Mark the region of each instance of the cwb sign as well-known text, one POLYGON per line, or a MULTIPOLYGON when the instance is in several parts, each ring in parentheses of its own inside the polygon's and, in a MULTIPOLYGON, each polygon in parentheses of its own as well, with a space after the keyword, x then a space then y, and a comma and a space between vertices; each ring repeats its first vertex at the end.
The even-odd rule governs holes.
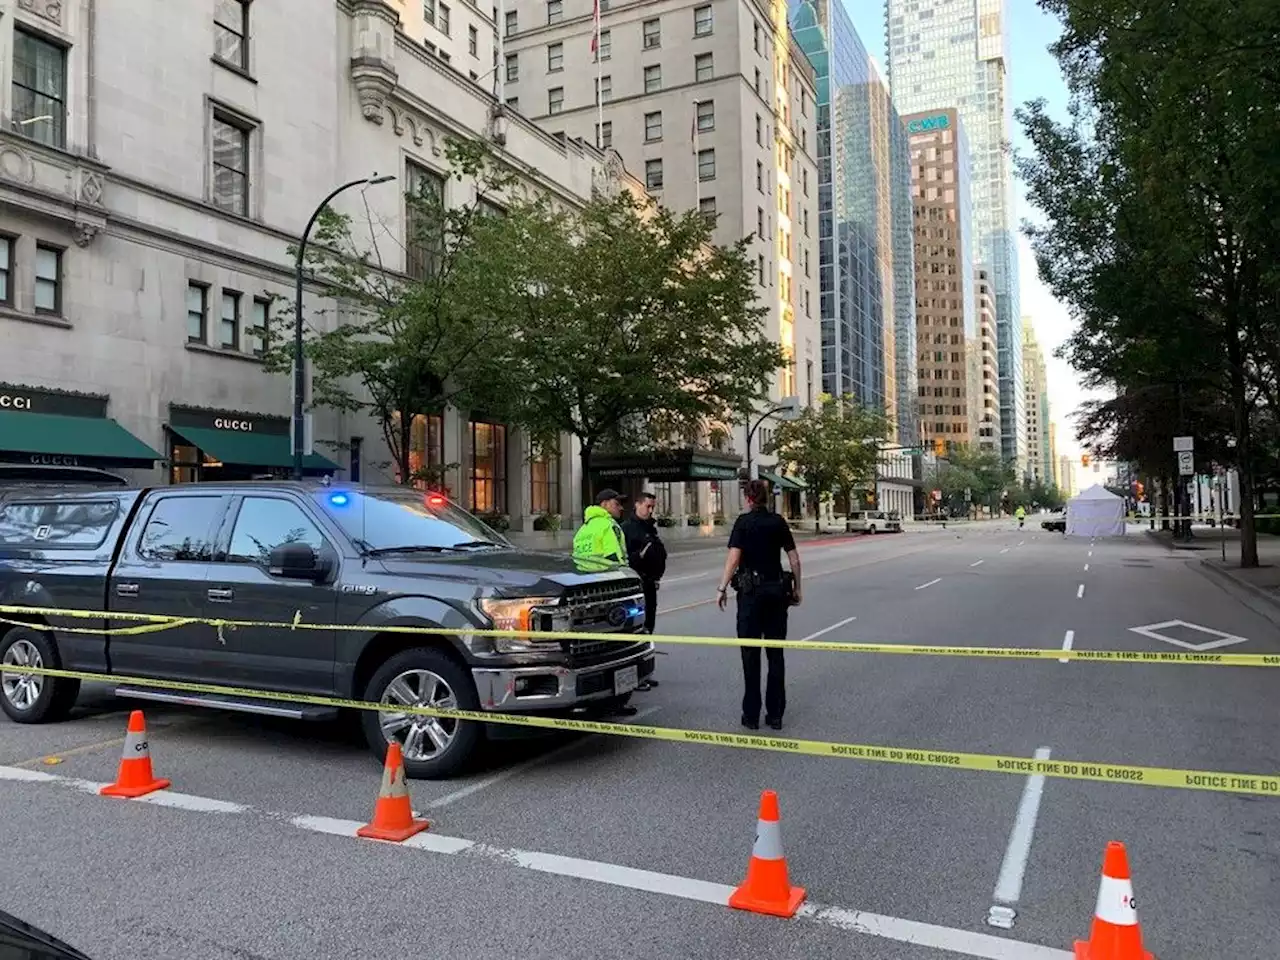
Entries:
POLYGON ((907 129, 909 134, 925 133, 949 128, 949 117, 944 114, 912 120, 907 123, 907 129))

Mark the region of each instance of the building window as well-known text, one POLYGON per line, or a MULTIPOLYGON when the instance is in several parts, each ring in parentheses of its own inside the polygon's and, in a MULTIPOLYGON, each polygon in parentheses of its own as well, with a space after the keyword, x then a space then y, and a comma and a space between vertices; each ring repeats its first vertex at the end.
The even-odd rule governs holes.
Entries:
POLYGON ((406 178, 407 188, 405 224, 406 273, 413 279, 420 281, 436 274, 442 238, 435 233, 440 230, 439 209, 444 203, 445 177, 410 161, 406 165, 406 178))
POLYGON ((604 30, 600 32, 597 48, 597 58, 602 61, 611 59, 611 31, 604 30))
POLYGON ((698 176, 700 181, 706 181, 714 179, 716 175, 716 167, 715 152, 714 148, 710 148, 698 151, 697 158, 698 176))
POLYGON ((548 72, 560 72, 563 68, 563 43, 555 43, 547 45, 547 68, 548 72))
POLYGON ((661 35, 660 20, 657 18, 644 21, 642 26, 643 36, 643 49, 653 49, 661 46, 661 35))
POLYGON ((423 5, 423 19, 428 24, 434 25, 436 22, 436 0, 424 0, 423 5))
POLYGON ((563 11, 562 0, 550 0, 547 4, 547 24, 554 24, 560 22, 563 16, 563 11))
POLYGON ((763 193, 764 191, 764 170, 762 162, 758 161, 756 163, 756 183, 758 192, 763 193))
POLYGON ((714 77, 713 55, 709 53, 695 55, 695 81, 700 82, 710 81, 714 77))
POLYGON ((22 135, 60 149, 66 145, 66 49, 16 27, 14 33, 12 104, 14 126, 22 135))
MULTIPOLYGON (((428 415, 418 414, 412 417, 409 428, 408 451, 407 461, 410 474, 408 478, 397 478, 400 483, 408 482, 417 487, 439 488, 442 484, 443 460, 443 416, 436 414, 428 415)), ((393 428, 398 434, 400 414, 393 415, 393 428)))
POLYGON ((506 512, 506 427, 499 424, 472 421, 470 425, 471 441, 471 510, 477 514, 502 514, 506 512))
POLYGON ((759 68, 754 68, 754 89, 757 96, 760 96, 761 92, 761 73, 759 68))
POLYGON ((270 319, 270 301, 262 298, 255 298, 253 302, 252 327, 249 332, 249 344, 251 352, 256 356, 262 357, 265 353, 268 345, 268 327, 270 319))
POLYGON ((248 217, 250 210, 250 128, 225 114, 214 111, 211 125, 212 141, 212 204, 219 209, 248 217))
POLYGON ((806 237, 810 236, 810 228, 809 211, 806 207, 803 212, 803 229, 806 237))
POLYGON ((755 114, 755 131, 757 143, 759 146, 763 146, 763 123, 760 114, 755 114))
POLYGON ((224 349, 239 350, 240 310, 241 294, 235 291, 223 290, 221 300, 221 309, 219 339, 219 346, 224 349))
POLYGON ((561 460, 559 451, 544 452, 530 448, 530 510, 534 515, 559 514, 561 509, 560 488, 559 479, 561 460))
POLYGON ((611 98, 612 91, 611 86, 611 75, 604 75, 596 80, 596 103, 609 102, 611 98))
POLYGON ((757 212, 757 235, 760 239, 764 239, 765 235, 764 218, 764 214, 763 209, 758 207, 757 212))
POLYGON ((649 65, 644 68, 644 92, 649 93, 660 91, 662 82, 661 77, 661 65, 649 65))
POLYGON ((652 191, 657 190, 661 190, 663 186, 663 164, 661 159, 646 160, 645 169, 646 188, 652 191))
POLYGON ((518 27, 518 22, 517 11, 506 11, 504 17, 504 31, 506 36, 514 35, 517 31, 518 27))
POLYGON ((563 87, 551 88, 548 92, 548 114, 558 114, 563 110, 564 96, 564 91, 563 87))
POLYGON ((478 57, 478 29, 474 26, 468 25, 468 47, 470 55, 474 57, 478 57))
POLYGON ((519 97, 509 97, 506 101, 506 106, 513 111, 519 112, 519 97))
POLYGON ((809 182, 807 168, 802 171, 802 184, 803 192, 806 197, 809 195, 809 182))
POLYGON ((597 143, 600 149, 608 148, 612 146, 612 121, 606 121, 601 124, 596 124, 596 131, 597 143))
POLYGON ((661 110, 644 114, 644 120, 645 138, 646 142, 652 142, 661 140, 663 135, 662 128, 662 115, 661 110))
POLYGON ((706 5, 695 7, 694 12, 694 35, 698 37, 711 35, 713 31, 713 22, 712 5, 706 5))
POLYGON ((187 342, 204 343, 207 339, 207 312, 208 288, 201 284, 189 281, 187 295, 187 342))
POLYGON ((35 291, 35 312, 62 315, 62 251, 57 248, 44 245, 37 245, 36 252, 35 291))
POLYGON ((763 255, 757 255, 758 279, 758 283, 761 287, 765 286, 765 261, 763 255))
MULTIPOLYGON (((761 28, 759 22, 753 22, 753 41, 755 52, 760 55, 761 51, 761 28)), ((758 91, 758 69, 757 71, 757 93, 758 91)))
POLYGON ((249 67, 249 0, 218 0, 214 13, 215 33, 215 57, 221 61, 247 71, 249 67))
POLYGON ((697 130, 700 134, 715 130, 715 107, 714 100, 703 100, 696 103, 696 116, 697 130))
POLYGON ((717 214, 716 203, 715 197, 702 197, 699 201, 699 212, 714 225, 717 214))
POLYGON ((12 293, 11 280, 13 273, 14 238, 0 235, 0 304, 12 305, 12 293))
POLYGON ((450 35, 451 23, 451 11, 448 5, 441 3, 438 6, 437 29, 446 36, 450 35))
POLYGON ((518 54, 512 53, 505 56, 505 80, 508 82, 514 82, 518 80, 519 76, 518 54))

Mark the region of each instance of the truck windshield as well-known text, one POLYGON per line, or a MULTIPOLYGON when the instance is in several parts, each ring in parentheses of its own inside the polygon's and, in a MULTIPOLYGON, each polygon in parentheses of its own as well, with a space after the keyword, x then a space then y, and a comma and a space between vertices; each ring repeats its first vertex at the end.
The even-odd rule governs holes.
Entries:
POLYGON ((409 488, 361 489, 334 488, 317 492, 316 499, 321 506, 363 550, 372 552, 459 550, 487 547, 507 547, 511 544, 497 532, 440 494, 423 492, 409 488))

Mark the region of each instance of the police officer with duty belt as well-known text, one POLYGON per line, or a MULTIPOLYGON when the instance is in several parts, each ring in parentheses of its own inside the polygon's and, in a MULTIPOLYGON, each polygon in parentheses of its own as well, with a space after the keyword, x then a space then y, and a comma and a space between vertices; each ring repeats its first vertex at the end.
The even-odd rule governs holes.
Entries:
MULTIPOLYGON (((745 486, 749 510, 738 517, 730 535, 728 553, 718 591, 717 603, 721 611, 727 606, 727 590, 731 584, 737 593, 737 637, 744 639, 786 639, 789 607, 801 603, 801 564, 793 536, 785 520, 770 510, 771 494, 768 482, 753 479, 745 486), (783 571, 781 559, 784 552, 790 565, 790 573, 783 571)), ((761 647, 740 647, 744 679, 741 724, 748 729, 758 729, 761 706, 761 647)), ((777 648, 766 648, 768 671, 764 700, 765 722, 770 728, 780 731, 786 704, 784 650, 777 648)))

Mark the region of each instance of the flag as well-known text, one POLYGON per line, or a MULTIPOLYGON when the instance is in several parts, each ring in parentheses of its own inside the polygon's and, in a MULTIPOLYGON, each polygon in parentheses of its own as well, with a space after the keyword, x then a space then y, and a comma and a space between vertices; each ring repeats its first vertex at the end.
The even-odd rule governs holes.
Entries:
POLYGON ((594 0, 593 11, 593 15, 594 31, 591 44, 591 51, 598 56, 601 28, 601 19, 600 0, 594 0))

